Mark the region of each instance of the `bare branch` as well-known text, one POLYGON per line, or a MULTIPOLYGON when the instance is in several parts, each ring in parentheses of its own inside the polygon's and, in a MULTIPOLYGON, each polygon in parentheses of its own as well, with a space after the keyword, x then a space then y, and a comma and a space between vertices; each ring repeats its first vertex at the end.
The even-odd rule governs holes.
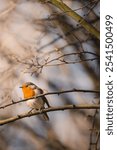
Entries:
MULTIPOLYGON (((49 61, 45 61, 48 62, 45 64, 48 64, 54 61, 59 60, 61 59, 59 58, 63 58, 67 56, 70 56, 75 55, 73 56, 80 55, 78 56, 85 54, 89 54, 97 56, 98 57, 92 58, 95 59, 99 59, 99 56, 97 54, 90 52, 86 51, 86 52, 72 53, 70 53, 64 54, 60 56, 49 61)), ((91 57, 90 59, 86 59, 86 62, 88 60, 92 60, 92 59, 91 57)), ((85 60, 81 60, 84 61, 85 61, 85 60)), ((80 61, 79 60, 79 62, 80 62, 80 61)), ((77 63, 78 63, 78 62, 77 61, 77 63)))
POLYGON ((19 62, 23 64, 28 66, 27 69, 31 71, 28 73, 30 73, 34 74, 37 70, 40 73, 42 73, 43 68, 46 67, 57 66, 64 65, 75 64, 82 63, 88 61, 94 61, 99 60, 99 55, 98 55, 95 53, 87 51, 82 51, 84 52, 79 52, 69 53, 63 54, 54 58, 50 59, 50 57, 44 58, 44 60, 45 61, 41 62, 42 60, 42 55, 40 60, 40 57, 37 57, 30 60, 32 61, 27 61, 27 62, 19 60, 20 59, 16 58, 17 62, 19 62), (72 61, 69 60, 69 61, 64 58, 72 57, 71 56, 75 58, 73 59, 75 59, 77 55, 78 57, 80 58, 72 61), (85 54, 87 57, 88 55, 92 58, 84 58, 85 54), (32 72, 31 70, 32 68, 32 72))
MULTIPOLYGON (((91 5, 92 3, 93 7, 97 4, 95 3, 98 3, 98 1, 96 0, 89 2, 83 6, 79 8, 75 9, 73 9, 74 12, 78 11, 87 7, 91 5)), ((70 11, 64 12, 66 11, 60 13, 56 12, 58 13, 54 13, 51 15, 58 14, 63 14, 68 12, 70 11)), ((51 16, 50 15, 50 17, 51 17, 51 16)))
POLYGON ((23 118, 30 117, 36 115, 41 114, 45 112, 58 111, 60 111, 72 109, 98 109, 101 107, 98 105, 67 105, 63 106, 55 107, 46 108, 40 111, 38 111, 31 113, 33 112, 29 113, 21 114, 14 117, 13 117, 3 120, 0 121, 0 125, 8 124, 9 123, 19 120, 23 118))
MULTIPOLYGON (((70 61, 60 60, 60 63, 52 64, 44 66, 45 67, 56 66, 67 65, 72 64, 70 65, 81 63, 88 61, 100 60, 98 59, 100 58, 93 58, 89 59, 86 59, 78 61, 70 61)), ((41 68, 41 67, 40 66, 40 68, 41 68)))
POLYGON ((53 95, 57 94, 58 95, 66 93, 77 92, 89 93, 93 93, 97 94, 101 93, 97 90, 89 90, 77 89, 74 89, 70 90, 60 91, 54 92, 50 92, 38 95, 38 96, 30 98, 17 101, 13 101, 12 99, 12 102, 3 106, 0 107, 0 109, 3 109, 9 106, 23 102, 28 100, 33 99, 40 97, 46 96, 49 95, 53 95))
POLYGON ((79 23, 81 24, 79 25, 82 25, 87 31, 93 35, 98 39, 100 39, 100 36, 99 31, 90 24, 74 11, 64 3, 60 0, 38 0, 42 2, 46 2, 50 3, 58 8, 64 12, 73 19, 79 23))

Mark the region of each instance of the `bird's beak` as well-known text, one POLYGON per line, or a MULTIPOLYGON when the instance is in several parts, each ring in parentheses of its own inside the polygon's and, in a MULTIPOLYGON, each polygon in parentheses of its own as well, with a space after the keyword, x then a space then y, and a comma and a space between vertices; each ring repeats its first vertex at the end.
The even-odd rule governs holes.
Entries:
POLYGON ((19 87, 19 88, 23 88, 21 87, 23 86, 19 87))

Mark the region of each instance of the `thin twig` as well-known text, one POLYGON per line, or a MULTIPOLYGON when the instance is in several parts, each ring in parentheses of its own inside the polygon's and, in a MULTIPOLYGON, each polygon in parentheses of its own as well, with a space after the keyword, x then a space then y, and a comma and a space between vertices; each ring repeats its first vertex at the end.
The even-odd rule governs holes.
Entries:
POLYGON ((100 59, 99 58, 100 57, 96 54, 91 52, 87 52, 86 50, 86 52, 72 53, 70 53, 64 54, 60 56, 49 61, 47 61, 47 65, 48 64, 52 62, 60 59, 61 58, 65 58, 63 57, 69 56, 76 55, 74 56, 84 54, 89 54, 97 56, 95 59, 100 59), (97 57, 98 57, 98 58, 97 58, 97 57))
POLYGON ((98 131, 96 139, 96 150, 98 150, 98 144, 100 137, 100 131, 98 131))
MULTIPOLYGON (((34 67, 37 71, 38 69, 40 74, 41 73, 43 68, 46 67, 50 67, 54 66, 55 68, 55 66, 66 65, 82 63, 86 61, 94 61, 99 60, 99 55, 98 55, 95 53, 87 51, 82 52, 68 53, 67 53, 59 56, 55 58, 49 60, 49 57, 43 61, 46 61, 42 64, 37 60, 40 60, 40 57, 36 57, 36 58, 34 61, 32 58, 31 62, 26 62, 20 61, 20 60, 16 58, 17 60, 17 62, 19 62, 29 66, 27 69, 32 70, 30 69, 34 67), (80 58, 80 60, 70 61, 65 60, 64 58, 69 57, 67 56, 72 56, 76 57, 74 56, 79 56, 80 58), (96 57, 84 59, 81 59, 81 56, 87 55, 85 54, 93 56, 97 56, 96 57)), ((32 73, 34 74, 34 68, 32 73)))
POLYGON ((32 112, 34 113, 30 112, 32 113, 26 113, 18 115, 17 116, 6 119, 0 121, 0 125, 8 124, 9 123, 19 120, 23 118, 30 117, 36 115, 41 114, 45 112, 57 111, 61 111, 71 109, 98 109, 101 107, 98 105, 67 105, 63 106, 55 107, 46 108, 40 111, 32 112))
MULTIPOLYGON (((100 59, 98 58, 93 58, 89 59, 85 59, 80 61, 60 61, 61 63, 52 64, 43 66, 46 67, 48 67, 55 66, 53 67, 58 66, 64 65, 68 65, 72 64, 70 65, 81 63, 88 61, 95 61, 100 59)), ((40 69, 42 67, 40 66, 38 69, 40 69)))
MULTIPOLYGON (((91 141, 95 139, 94 138, 93 134, 96 132, 95 129, 96 116, 98 112, 96 108, 94 115, 93 114, 93 118, 92 127, 90 135, 90 149, 91 150, 92 148, 91 149, 92 145, 94 147, 95 145, 95 150, 97 150, 97 145, 99 140, 99 136, 98 134, 97 137, 96 141, 97 142, 91 141)), ((99 134, 99 132, 97 133, 99 134)))

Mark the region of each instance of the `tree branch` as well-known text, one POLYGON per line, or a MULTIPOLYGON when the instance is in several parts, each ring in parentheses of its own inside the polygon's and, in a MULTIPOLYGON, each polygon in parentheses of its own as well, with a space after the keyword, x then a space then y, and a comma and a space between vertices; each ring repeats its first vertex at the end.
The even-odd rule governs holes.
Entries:
POLYGON ((42 2, 47 2, 52 4, 64 12, 73 19, 79 23, 81 24, 79 25, 82 25, 87 31, 93 35, 98 39, 100 39, 100 35, 98 30, 91 25, 79 15, 64 3, 63 4, 62 0, 38 0, 42 2))
POLYGON ((97 90, 89 90, 77 89, 74 89, 70 90, 60 91, 54 92, 50 92, 42 94, 39 95, 31 98, 19 100, 20 101, 13 101, 12 99, 12 102, 3 106, 0 107, 0 109, 3 109, 12 105, 14 105, 28 100, 33 99, 40 97, 46 96, 49 95, 53 95, 57 94, 58 95, 66 93, 77 92, 91 93, 99 94, 100 92, 97 90))
POLYGON ((42 64, 42 55, 40 59, 40 57, 34 57, 33 60, 32 58, 30 62, 26 61, 22 61, 17 58, 16 57, 17 62, 21 63, 27 66, 29 67, 26 69, 30 70, 29 73, 33 74, 35 73, 34 70, 37 72, 42 73, 42 69, 45 67, 59 66, 62 65, 68 65, 72 64, 70 65, 81 63, 83 63, 87 61, 94 61, 98 60, 99 62, 99 57, 100 59, 99 55, 98 55, 95 53, 87 51, 82 51, 84 52, 79 52, 67 53, 60 55, 52 59, 52 57, 50 60, 50 57, 44 59, 42 64), (69 61, 65 58, 67 58, 71 59, 68 57, 72 57, 70 56, 74 57, 74 60, 70 61, 69 59, 69 61), (87 57, 88 55, 92 58, 85 58, 85 54, 86 56, 87 57))
POLYGON ((21 114, 14 117, 13 117, 6 119, 0 121, 0 126, 13 122, 19 120, 23 118, 30 117, 32 116, 41 114, 45 112, 58 111, 60 111, 72 109, 98 109, 101 107, 98 105, 67 105, 63 106, 53 107, 42 109, 44 110, 34 112, 32 113, 33 112, 21 114))

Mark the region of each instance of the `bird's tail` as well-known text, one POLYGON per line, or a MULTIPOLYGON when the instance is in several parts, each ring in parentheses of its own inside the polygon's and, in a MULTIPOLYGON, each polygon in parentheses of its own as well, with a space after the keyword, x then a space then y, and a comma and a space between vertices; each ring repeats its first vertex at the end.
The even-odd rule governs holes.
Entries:
POLYGON ((49 121, 49 115, 48 117, 47 113, 44 112, 43 114, 43 118, 45 121, 49 121))

